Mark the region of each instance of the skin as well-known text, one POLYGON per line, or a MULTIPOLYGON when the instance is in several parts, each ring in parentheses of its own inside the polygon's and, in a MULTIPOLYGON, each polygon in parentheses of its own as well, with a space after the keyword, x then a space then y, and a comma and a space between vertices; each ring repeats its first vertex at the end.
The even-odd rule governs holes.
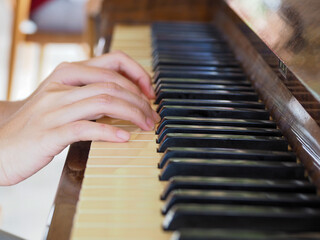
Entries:
POLYGON ((0 113, 3 119, 0 123, 0 185, 13 185, 29 177, 47 165, 54 157, 70 144, 74 142, 91 140, 96 141, 126 142, 131 137, 129 133, 117 127, 90 121, 106 116, 130 121, 144 130, 150 130, 154 128, 154 124, 160 120, 158 114, 152 110, 149 104, 149 100, 155 97, 149 76, 143 68, 126 55, 120 52, 115 52, 85 61, 74 63, 61 63, 28 99, 17 102, 0 102, 0 113))

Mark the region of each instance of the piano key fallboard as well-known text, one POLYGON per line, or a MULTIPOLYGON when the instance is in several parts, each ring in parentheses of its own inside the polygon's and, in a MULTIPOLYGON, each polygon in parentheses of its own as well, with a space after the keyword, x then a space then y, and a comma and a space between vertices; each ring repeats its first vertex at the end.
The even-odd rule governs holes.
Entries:
POLYGON ((128 144, 92 142, 79 201, 72 231, 72 239, 174 239, 179 240, 202 239, 317 239, 312 233, 320 231, 320 198, 317 194, 317 188, 308 180, 305 170, 270 116, 223 36, 212 24, 188 23, 168 23, 162 22, 147 26, 116 26, 111 49, 124 51, 145 67, 148 72, 154 71, 154 84, 156 91, 155 105, 151 105, 159 112, 162 119, 156 130, 156 134, 152 131, 143 131, 129 122, 107 118, 98 121, 119 126, 132 133, 128 144))

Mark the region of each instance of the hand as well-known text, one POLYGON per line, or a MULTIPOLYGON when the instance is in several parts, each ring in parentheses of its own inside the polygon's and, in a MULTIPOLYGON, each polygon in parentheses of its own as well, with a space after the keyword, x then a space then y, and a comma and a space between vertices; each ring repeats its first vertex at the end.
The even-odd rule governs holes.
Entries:
POLYGON ((90 121, 106 116, 128 120, 145 130, 153 129, 154 123, 161 118, 151 108, 145 95, 150 98, 154 97, 149 77, 142 68, 127 56, 117 52, 79 63, 65 63, 58 66, 55 70, 27 100, 24 105, 0 128, 0 185, 10 185, 19 182, 35 173, 49 163, 55 155, 62 151, 65 147, 74 142, 88 140, 122 142, 129 140, 129 133, 116 127, 90 121))

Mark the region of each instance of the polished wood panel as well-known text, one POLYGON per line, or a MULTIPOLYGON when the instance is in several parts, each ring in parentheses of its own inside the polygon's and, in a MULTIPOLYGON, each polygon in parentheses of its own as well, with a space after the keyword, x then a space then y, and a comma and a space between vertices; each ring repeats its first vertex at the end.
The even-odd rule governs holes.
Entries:
POLYGON ((108 0, 103 3, 101 18, 101 35, 106 41, 104 50, 105 52, 109 50, 110 42, 114 25, 119 23, 126 24, 141 24, 150 23, 156 21, 191 21, 210 22, 214 13, 217 8, 217 3, 220 1, 214 0, 134 0, 130 1, 124 0, 108 0))
POLYGON ((238 59, 243 65, 244 69, 251 80, 260 97, 266 105, 272 116, 276 121, 283 134, 287 139, 291 147, 305 167, 310 178, 317 186, 320 190, 320 130, 319 126, 313 118, 307 112, 275 73, 268 65, 244 35, 234 24, 226 13, 231 10, 225 9, 225 11, 220 11, 217 15, 215 21, 220 29, 223 30, 238 59))
POLYGON ((53 207, 54 212, 52 218, 50 228, 47 235, 47 239, 69 239, 73 222, 73 217, 75 214, 76 209, 76 205, 79 199, 79 195, 81 187, 91 142, 79 142, 71 145, 68 153, 67 160, 64 167, 53 207))
POLYGON ((320 1, 316 0, 307 0, 303 1, 297 0, 285 0, 269 1, 257 0, 253 2, 250 0, 225 0, 229 5, 259 36, 287 66, 303 84, 314 96, 320 102, 320 72, 319 63, 320 59, 319 42, 320 20, 319 13, 320 5, 320 1))

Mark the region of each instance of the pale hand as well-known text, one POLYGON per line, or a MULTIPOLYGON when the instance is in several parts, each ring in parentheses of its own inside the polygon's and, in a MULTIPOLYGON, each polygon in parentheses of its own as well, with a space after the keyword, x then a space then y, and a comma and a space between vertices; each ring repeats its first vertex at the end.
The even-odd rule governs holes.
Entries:
POLYGON ((74 142, 91 140, 98 141, 124 142, 129 140, 130 134, 123 130, 113 126, 90 121, 106 116, 130 121, 144 130, 152 130, 155 122, 160 119, 157 113, 152 110, 149 104, 149 99, 153 98, 154 94, 148 74, 136 63, 123 53, 116 52, 86 61, 75 63, 62 63, 53 72, 40 86, 8 120, 1 125, 0 132, 0 185, 11 185, 19 182, 32 175, 50 162, 56 154, 60 153, 65 147, 74 142))

